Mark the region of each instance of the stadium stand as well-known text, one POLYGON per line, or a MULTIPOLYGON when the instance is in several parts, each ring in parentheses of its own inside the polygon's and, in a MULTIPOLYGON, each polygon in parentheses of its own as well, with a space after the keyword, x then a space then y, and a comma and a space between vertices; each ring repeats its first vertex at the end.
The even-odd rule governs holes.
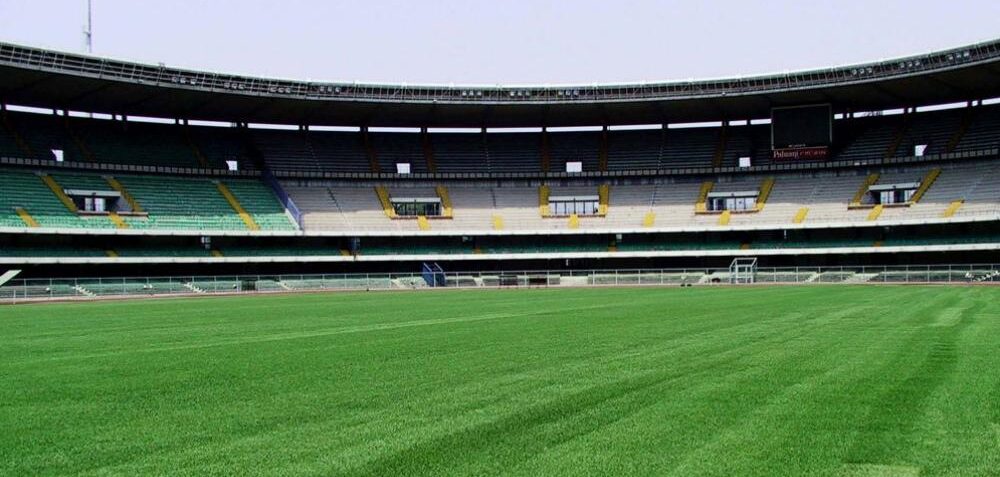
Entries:
MULTIPOLYGON (((237 160, 244 169, 256 168, 246 149, 255 148, 269 167, 278 171, 353 173, 370 172, 362 134, 351 132, 272 130, 258 129, 235 131, 228 128, 140 123, 6 112, 8 126, 0 129, 0 155, 52 159, 52 149, 63 150, 66 161, 89 161, 136 165, 225 168, 227 160, 237 160), (21 135, 30 155, 18 143, 21 135)), ((982 150, 1000 147, 996 132, 1000 126, 1000 108, 979 106, 970 108, 907 114, 907 126, 894 149, 903 115, 877 116, 837 120, 834 128, 844 139, 835 144, 836 159, 850 161, 884 157, 891 152, 893 157, 912 157, 915 145, 927 145, 926 154, 982 150)), ((607 133, 608 170, 625 171, 712 166, 719 147, 720 127, 696 127, 692 128, 611 131, 607 133)), ((460 173, 542 172, 542 133, 428 133, 438 173, 460 173)), ((371 132, 369 138, 382 172, 395 172, 395 163, 408 162, 413 173, 429 173, 421 134, 409 132, 371 132)), ((581 160, 584 171, 599 171, 601 132, 548 132, 551 171, 564 171, 566 161, 581 160)), ((768 125, 728 126, 720 166, 736 168, 739 157, 750 157, 754 166, 772 165, 768 125)))
MULTIPOLYGON (((767 108, 756 94, 769 94, 767 104, 798 104, 803 96, 785 96, 787 86, 757 85, 739 94, 673 100, 695 90, 663 86, 655 107, 644 108, 632 94, 646 94, 641 86, 601 102, 604 85, 583 91, 587 102, 542 95, 481 99, 482 92, 426 108, 431 93, 412 104, 402 100, 408 89, 382 97, 348 98, 332 107, 307 94, 314 116, 300 114, 284 100, 278 88, 231 96, 248 107, 218 110, 209 100, 205 117, 149 106, 158 120, 137 120, 129 102, 117 101, 118 83, 95 79, 109 90, 93 114, 63 111, 53 97, 25 98, 27 105, 44 103, 51 115, 3 107, 0 114, 0 256, 11 258, 99 258, 114 261, 190 259, 267 261, 268 257, 331 257, 359 266, 372 257, 599 253, 622 256, 639 252, 703 252, 861 247, 866 248, 979 245, 997 243, 1000 208, 1000 105, 984 104, 990 84, 946 91, 926 87, 904 105, 889 93, 894 84, 882 83, 846 99, 824 93, 834 83, 810 85, 831 101, 833 141, 826 156, 774 159, 767 108), (77 205, 88 190, 122 198, 109 213, 79 211, 77 205), (880 186, 916 183, 915 192, 901 203, 876 204, 880 186), (719 196, 747 192, 756 200, 747 210, 718 210, 719 196), (907 239, 897 231, 920 224, 934 229, 907 239), (419 214, 401 207, 402 198, 422 203, 419 214), (511 98, 540 98, 520 110, 511 98), (566 172, 571 162, 581 162, 582 173, 566 172), (440 214, 427 213, 426 203, 439 204, 440 214), (396 174, 399 164, 409 164, 410 174, 396 174), (929 108, 949 101, 956 108, 929 108)), ((190 291, 227 290, 242 284, 228 280, 161 285, 190 291)), ((183 89, 153 85, 145 79, 130 85, 158 98, 162 91, 183 95, 183 89)), ((315 284, 270 281, 272 289, 302 289, 315 284)), ((103 295, 106 283, 79 284, 88 294, 103 295)), ((107 289, 150 286, 139 282, 110 284, 107 289)), ((17 101, 19 88, 10 88, 3 101, 17 101)), ((698 95, 720 86, 700 83, 698 95)), ((74 75, 58 76, 70 86, 74 75)))
MULTIPOLYGON (((218 181, 202 178, 183 178, 167 176, 133 175, 119 175, 114 179, 123 186, 148 215, 123 217, 129 228, 224 230, 229 229, 245 229, 246 225, 218 189, 218 181)), ((2 224, 9 227, 26 226, 15 212, 15 207, 24 210, 42 227, 71 228, 110 228, 116 225, 105 217, 79 215, 68 207, 45 181, 46 177, 43 172, 0 169, 0 179, 5 184, 0 196, 5 212, 2 224)), ((225 181, 236 196, 240 198, 250 216, 259 224, 262 230, 294 230, 294 226, 272 192, 260 182, 242 179, 234 179, 225 181)), ((56 188, 110 191, 114 189, 105 178, 92 174, 61 172, 50 177, 56 188)))

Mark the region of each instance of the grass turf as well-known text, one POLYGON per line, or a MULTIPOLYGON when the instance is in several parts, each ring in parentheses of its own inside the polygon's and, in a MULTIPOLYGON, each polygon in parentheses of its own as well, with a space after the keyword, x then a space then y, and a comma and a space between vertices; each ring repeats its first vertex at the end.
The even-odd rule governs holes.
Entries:
POLYGON ((290 295, 36 305, 0 308, 0 475, 594 475, 828 475, 832 476, 999 475, 1000 463, 1000 288, 810 286, 769 288, 599 289, 290 295))

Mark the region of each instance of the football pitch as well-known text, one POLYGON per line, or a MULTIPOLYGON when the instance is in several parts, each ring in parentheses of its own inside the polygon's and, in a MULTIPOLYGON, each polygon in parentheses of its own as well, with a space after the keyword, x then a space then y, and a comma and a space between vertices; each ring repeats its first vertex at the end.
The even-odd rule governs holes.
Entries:
POLYGON ((804 286, 799 287, 498 290, 309 294, 0 306, 0 475, 427 475, 603 475, 752 476, 797 475, 855 476, 1000 475, 1000 287, 804 286))

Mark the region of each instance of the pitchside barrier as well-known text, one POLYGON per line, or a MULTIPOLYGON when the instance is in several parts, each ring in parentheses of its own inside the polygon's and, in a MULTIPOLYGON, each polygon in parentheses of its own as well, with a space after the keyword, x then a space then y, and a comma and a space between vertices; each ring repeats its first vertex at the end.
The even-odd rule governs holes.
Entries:
POLYGON ((333 290, 386 290, 429 289, 431 282, 443 288, 496 288, 630 286, 687 286, 759 284, 957 284, 1000 283, 1000 264, 979 264, 972 265, 897 266, 893 267, 787 267, 781 268, 747 267, 681 269, 563 270, 541 270, 473 272, 435 272, 432 282, 422 273, 398 274, 241 275, 233 276, 145 277, 53 279, 27 279, 11 280, 0 287, 0 302, 50 299, 180 295, 238 294, 333 290))

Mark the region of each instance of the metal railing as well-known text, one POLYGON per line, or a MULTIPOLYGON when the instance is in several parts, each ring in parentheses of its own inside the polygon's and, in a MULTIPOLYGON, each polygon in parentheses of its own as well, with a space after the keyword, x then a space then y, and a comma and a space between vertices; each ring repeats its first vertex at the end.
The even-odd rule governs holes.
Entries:
POLYGON ((942 70, 990 61, 1000 56, 1000 39, 977 44, 883 61, 813 70, 718 79, 599 85, 519 85, 515 86, 483 85, 419 85, 348 82, 317 82, 255 77, 205 71, 196 71, 60 52, 0 42, 0 65, 30 70, 80 76, 145 85, 268 97, 352 101, 469 103, 474 104, 557 103, 580 101, 613 101, 705 97, 777 91, 874 81, 942 70))
MULTIPOLYGON (((669 269, 551 270, 445 272, 443 287, 440 281, 429 282, 419 273, 196 276, 41 279, 14 280, 0 287, 0 302, 9 303, 28 300, 93 299, 104 297, 139 297, 195 295, 272 293, 347 290, 363 291, 382 290, 410 290, 442 288, 594 287, 611 286, 695 286, 730 285, 730 268, 676 268, 669 269)), ((1000 283, 1000 264, 975 264, 969 265, 798 267, 759 267, 752 281, 756 284, 950 284, 1000 283)))

